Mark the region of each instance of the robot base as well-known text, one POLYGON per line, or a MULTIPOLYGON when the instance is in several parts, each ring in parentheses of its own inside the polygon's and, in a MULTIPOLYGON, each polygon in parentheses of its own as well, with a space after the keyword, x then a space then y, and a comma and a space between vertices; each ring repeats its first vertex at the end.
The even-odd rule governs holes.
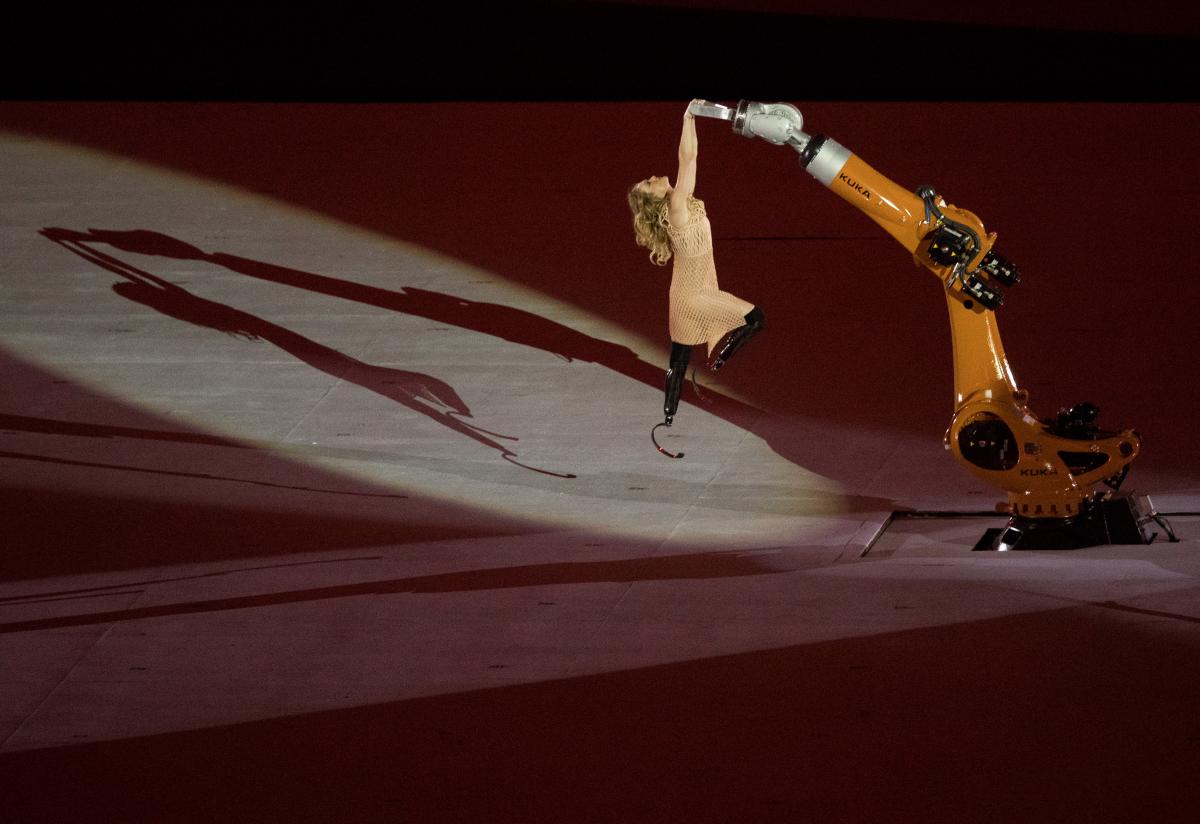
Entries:
POLYGON ((1065 550, 1116 544, 1150 544, 1158 534, 1149 530, 1152 521, 1164 529, 1171 541, 1177 540, 1169 524, 1155 510, 1148 496, 1120 495, 1095 501, 1081 515, 1068 519, 1036 519, 1013 516, 1006 527, 988 532, 975 548, 979 550, 1009 551, 1014 550, 1065 550))

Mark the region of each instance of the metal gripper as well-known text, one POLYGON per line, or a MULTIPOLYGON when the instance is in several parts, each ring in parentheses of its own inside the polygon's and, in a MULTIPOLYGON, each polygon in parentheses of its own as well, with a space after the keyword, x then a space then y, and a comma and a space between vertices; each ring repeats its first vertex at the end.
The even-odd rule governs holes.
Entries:
POLYGON ((759 137, 774 145, 789 145, 801 152, 808 144, 810 137, 803 130, 803 116, 795 106, 787 103, 763 103, 754 101, 742 100, 735 109, 705 100, 692 102, 689 108, 693 115, 730 121, 734 132, 748 138, 759 137))

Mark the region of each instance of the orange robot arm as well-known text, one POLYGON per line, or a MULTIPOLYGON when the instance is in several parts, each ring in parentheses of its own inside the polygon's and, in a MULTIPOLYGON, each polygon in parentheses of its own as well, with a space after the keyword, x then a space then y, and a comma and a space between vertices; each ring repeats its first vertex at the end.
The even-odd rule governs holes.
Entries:
POLYGON ((1019 389, 1005 354, 994 312, 1003 302, 1004 289, 1019 283, 1018 268, 992 251, 997 235, 986 233, 982 221, 973 213, 946 203, 929 186, 910 191, 897 185, 830 137, 804 133, 801 113, 789 104, 741 101, 736 110, 703 101, 693 106, 696 114, 731 121, 735 133, 793 147, 810 174, 889 233, 925 268, 941 282, 950 318, 954 365, 954 415, 945 436, 945 445, 971 473, 1008 493, 1006 509, 1028 527, 1072 520, 1097 508, 1122 482, 1142 443, 1135 431, 1105 432, 1094 425, 1096 407, 1084 403, 1052 420, 1040 420, 1027 408, 1028 393, 1019 389))

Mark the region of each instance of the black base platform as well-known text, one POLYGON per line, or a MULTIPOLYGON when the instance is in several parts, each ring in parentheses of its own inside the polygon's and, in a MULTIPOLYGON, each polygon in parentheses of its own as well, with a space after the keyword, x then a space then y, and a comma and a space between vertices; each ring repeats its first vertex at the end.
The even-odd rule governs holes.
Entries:
POLYGON ((1169 524, 1155 510, 1148 496, 1123 494, 1094 502, 1082 515, 1068 519, 1036 519, 1013 516, 1005 527, 987 530, 974 549, 979 551, 1042 550, 1066 550, 1116 544, 1150 544, 1159 534, 1152 529, 1154 524, 1161 526, 1170 541, 1177 540, 1169 524))

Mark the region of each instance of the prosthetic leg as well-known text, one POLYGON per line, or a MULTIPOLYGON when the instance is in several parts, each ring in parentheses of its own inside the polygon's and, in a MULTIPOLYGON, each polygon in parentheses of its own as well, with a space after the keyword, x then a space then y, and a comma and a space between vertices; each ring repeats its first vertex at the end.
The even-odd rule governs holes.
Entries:
POLYGON ((671 426, 677 410, 688 364, 690 360, 692 347, 673 342, 670 356, 669 367, 666 374, 664 392, 664 422, 665 426, 671 426))
POLYGON ((717 356, 710 365, 711 371, 718 371, 741 348, 753 337, 765 328, 765 316, 761 309, 756 306, 745 316, 746 323, 729 333, 728 337, 719 351, 717 356))
POLYGON ((664 395, 664 421, 652 428, 651 435, 652 441, 660 453, 673 458, 683 458, 684 452, 671 453, 658 444, 654 432, 661 426, 671 427, 677 410, 692 350, 692 346, 672 342, 668 371, 665 378, 664 395))

